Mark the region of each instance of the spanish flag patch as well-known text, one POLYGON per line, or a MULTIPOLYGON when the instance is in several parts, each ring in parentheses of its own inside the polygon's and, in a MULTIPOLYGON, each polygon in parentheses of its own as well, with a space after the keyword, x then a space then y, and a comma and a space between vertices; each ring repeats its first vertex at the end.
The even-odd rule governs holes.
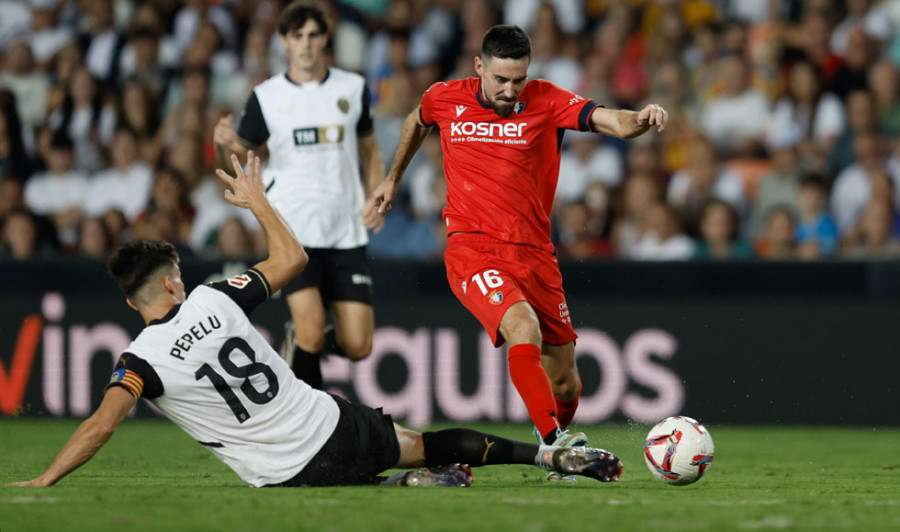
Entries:
POLYGON ((109 385, 119 385, 125 388, 137 399, 141 397, 144 385, 142 378, 137 374, 125 368, 120 368, 112 374, 109 385))

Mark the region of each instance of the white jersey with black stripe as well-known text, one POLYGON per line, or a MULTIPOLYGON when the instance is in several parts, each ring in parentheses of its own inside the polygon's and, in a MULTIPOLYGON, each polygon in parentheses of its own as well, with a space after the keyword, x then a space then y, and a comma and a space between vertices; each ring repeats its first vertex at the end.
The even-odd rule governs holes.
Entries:
POLYGON ((296 378, 288 366, 249 321, 247 313, 268 296, 268 283, 258 271, 251 269, 244 274, 213 285, 196 287, 181 305, 177 305, 162 319, 150 323, 130 345, 120 361, 120 367, 134 371, 143 379, 144 397, 150 400, 175 424, 209 449, 251 486, 260 486, 284 482, 299 473, 322 447, 335 429, 339 416, 338 406, 328 394, 314 389, 296 378))
POLYGON ((270 201, 281 212, 302 244, 314 248, 348 249, 367 245, 368 236, 360 217, 365 197, 360 172, 358 136, 372 134, 372 123, 368 90, 362 76, 330 67, 324 81, 296 84, 285 74, 276 75, 257 86, 245 108, 238 131, 239 139, 253 148, 266 142, 270 157, 261 175, 270 201))

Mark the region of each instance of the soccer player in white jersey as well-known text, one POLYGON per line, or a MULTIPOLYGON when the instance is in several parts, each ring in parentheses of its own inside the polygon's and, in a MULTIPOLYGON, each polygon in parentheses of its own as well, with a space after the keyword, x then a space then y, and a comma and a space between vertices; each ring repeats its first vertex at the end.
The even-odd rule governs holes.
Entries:
POLYGON ((159 241, 136 241, 120 247, 109 260, 109 271, 127 298, 127 304, 139 312, 147 326, 120 357, 98 410, 80 426, 45 472, 31 481, 13 483, 8 486, 50 486, 86 462, 108 441, 140 397, 148 399, 178 426, 235 471, 250 486, 314 486, 370 484, 401 486, 469 486, 472 479, 470 465, 533 464, 546 469, 608 481, 617 480, 623 467, 616 456, 600 449, 546 446, 517 442, 467 429, 420 433, 395 425, 390 416, 315 389, 295 377, 287 365, 256 330, 246 315, 303 269, 308 261, 304 250, 275 209, 268 203, 259 174, 259 159, 249 152, 247 174, 233 155, 234 178, 219 169, 218 175, 232 187, 224 195, 229 202, 252 210, 267 235, 269 257, 243 273, 224 281, 198 287, 187 296, 173 245, 159 241), (430 467, 387 477, 377 476, 388 468, 430 467))
POLYGON ((293 322, 286 335, 286 356, 296 375, 317 389, 322 387, 320 354, 335 353, 357 362, 371 353, 374 319, 371 297, 372 279, 366 254, 367 229, 379 230, 384 222, 374 215, 362 219, 363 202, 385 174, 384 161, 376 143, 370 107, 370 93, 361 75, 326 66, 324 53, 328 38, 328 25, 320 8, 297 1, 287 6, 279 17, 279 34, 290 59, 287 72, 274 76, 256 87, 246 103, 237 132, 230 115, 220 120, 213 133, 219 167, 225 166, 227 154, 234 153, 243 158, 247 151, 266 143, 270 156, 262 175, 270 201, 281 211, 307 251, 310 261, 303 273, 286 285, 284 292, 293 322), (366 170, 365 191, 360 174, 360 162, 366 170), (326 311, 331 315, 334 326, 326 328, 326 311))

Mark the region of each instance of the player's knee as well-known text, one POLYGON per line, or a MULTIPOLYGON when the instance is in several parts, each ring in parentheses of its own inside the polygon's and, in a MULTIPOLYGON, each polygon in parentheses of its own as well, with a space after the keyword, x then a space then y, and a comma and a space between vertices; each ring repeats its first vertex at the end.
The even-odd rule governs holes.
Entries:
POLYGON ((317 330, 313 328, 303 327, 299 329, 295 329, 295 341, 298 347, 310 353, 318 353, 324 348, 325 338, 321 328, 317 330))
POLYGON ((578 383, 573 379, 566 379, 561 381, 551 383, 555 397, 565 400, 569 400, 574 399, 578 391, 578 383))
POLYGON ((365 338, 341 347, 348 359, 355 362, 366 358, 371 354, 372 348, 372 342, 371 338, 365 338))

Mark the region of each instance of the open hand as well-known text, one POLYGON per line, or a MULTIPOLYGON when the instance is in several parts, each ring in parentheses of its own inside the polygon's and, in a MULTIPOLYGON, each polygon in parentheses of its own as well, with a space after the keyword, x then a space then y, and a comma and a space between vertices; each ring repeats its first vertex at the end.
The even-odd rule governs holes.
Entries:
POLYGON ((246 174, 237 156, 232 154, 231 159, 235 174, 234 178, 222 169, 217 169, 216 173, 225 183, 229 185, 230 189, 225 191, 224 196, 228 202, 243 208, 250 208, 251 203, 261 200, 265 200, 265 190, 260 177, 260 160, 251 149, 247 155, 246 174))

